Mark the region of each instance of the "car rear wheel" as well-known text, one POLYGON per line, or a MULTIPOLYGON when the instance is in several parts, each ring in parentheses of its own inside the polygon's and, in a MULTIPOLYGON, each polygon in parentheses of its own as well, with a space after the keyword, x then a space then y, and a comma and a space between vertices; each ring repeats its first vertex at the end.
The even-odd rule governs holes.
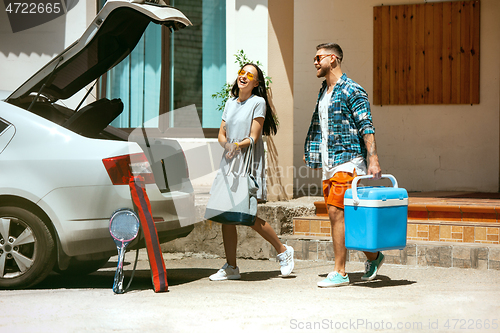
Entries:
POLYGON ((55 246, 53 238, 49 230, 43 221, 39 217, 28 211, 22 208, 16 207, 0 207, 0 288, 25 288, 33 285, 41 281, 51 272, 55 262, 55 246))

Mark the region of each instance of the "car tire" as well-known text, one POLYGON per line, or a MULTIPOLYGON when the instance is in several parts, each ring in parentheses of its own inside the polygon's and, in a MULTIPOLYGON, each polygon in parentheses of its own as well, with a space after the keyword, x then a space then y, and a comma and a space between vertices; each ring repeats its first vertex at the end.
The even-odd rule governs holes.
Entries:
POLYGON ((39 217, 27 210, 19 207, 0 207, 0 288, 7 289, 13 289, 26 288, 34 285, 40 282, 51 272, 56 260, 56 255, 54 239, 47 226, 39 217))
POLYGON ((57 266, 53 270, 62 275, 73 276, 78 276, 91 274, 101 268, 109 261, 109 256, 108 258, 104 258, 96 260, 80 261, 72 259, 68 267, 64 270, 60 270, 57 266))

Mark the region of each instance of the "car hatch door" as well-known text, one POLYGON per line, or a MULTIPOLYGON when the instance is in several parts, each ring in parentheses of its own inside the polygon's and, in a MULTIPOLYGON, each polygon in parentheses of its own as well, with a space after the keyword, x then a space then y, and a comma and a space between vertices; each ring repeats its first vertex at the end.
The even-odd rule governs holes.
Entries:
POLYGON ((43 87, 42 93, 52 101, 68 98, 112 68, 132 52, 150 22, 167 26, 172 30, 176 30, 192 24, 183 13, 173 7, 142 1, 108 0, 104 6, 80 38, 53 59, 9 96, 6 101, 16 105, 15 100, 22 100, 32 93, 37 93, 43 87))

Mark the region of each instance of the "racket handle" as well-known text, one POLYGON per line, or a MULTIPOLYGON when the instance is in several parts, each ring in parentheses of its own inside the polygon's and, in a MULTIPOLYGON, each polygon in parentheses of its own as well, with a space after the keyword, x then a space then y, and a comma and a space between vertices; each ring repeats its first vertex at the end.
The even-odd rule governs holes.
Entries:
POLYGON ((123 270, 123 264, 125 252, 126 245, 124 244, 123 243, 121 247, 117 247, 118 251, 118 260, 117 269, 115 274, 113 288, 113 292, 116 294, 120 294, 124 293, 123 284, 124 275, 123 270))

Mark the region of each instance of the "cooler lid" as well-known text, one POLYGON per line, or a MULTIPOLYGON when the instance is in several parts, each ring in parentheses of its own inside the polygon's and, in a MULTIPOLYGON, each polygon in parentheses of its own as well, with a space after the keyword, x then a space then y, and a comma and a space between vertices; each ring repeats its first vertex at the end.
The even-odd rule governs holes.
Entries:
MULTIPOLYGON (((366 187, 357 187, 357 195, 360 202, 357 206, 370 207, 397 206, 408 205, 408 194, 406 190, 402 188, 384 187, 375 187, 370 186, 366 187)), ((345 192, 344 201, 345 205, 353 206, 354 202, 351 188, 345 192)))

